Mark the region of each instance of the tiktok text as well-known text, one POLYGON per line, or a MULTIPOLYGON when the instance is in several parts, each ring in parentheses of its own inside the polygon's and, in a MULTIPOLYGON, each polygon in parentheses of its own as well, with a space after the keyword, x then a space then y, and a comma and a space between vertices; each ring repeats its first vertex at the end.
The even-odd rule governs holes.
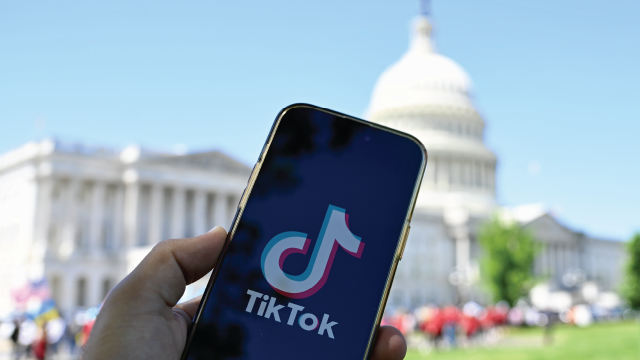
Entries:
MULTIPOLYGON (((324 314, 321 323, 314 314, 308 313, 302 314, 298 317, 298 314, 305 308, 289 302, 287 306, 290 310, 287 325, 293 326, 297 316, 298 318, 297 324, 304 330, 313 331, 319 327, 318 334, 323 336, 325 331, 329 338, 335 339, 331 328, 339 323, 336 322, 329 322, 329 314, 324 314)), ((251 295, 245 311, 252 314, 257 299, 261 300, 256 314, 267 319, 273 318, 276 322, 281 322, 279 310, 285 309, 283 305, 277 305, 274 298, 249 289, 246 294, 251 295)))

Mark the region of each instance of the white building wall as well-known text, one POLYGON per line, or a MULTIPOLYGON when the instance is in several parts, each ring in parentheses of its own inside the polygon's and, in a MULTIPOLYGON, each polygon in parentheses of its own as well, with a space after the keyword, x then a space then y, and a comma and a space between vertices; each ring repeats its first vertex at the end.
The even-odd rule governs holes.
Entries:
POLYGON ((453 303, 456 295, 448 280, 449 275, 455 265, 454 256, 455 251, 454 244, 446 232, 446 228, 442 222, 432 218, 422 218, 418 216, 413 219, 402 259, 399 264, 387 305, 394 307, 402 307, 409 308, 428 303, 440 304, 453 303))
POLYGON ((29 164, 22 164, 10 171, 0 175, 0 311, 10 309, 11 299, 11 290, 24 283, 30 278, 41 276, 42 268, 32 261, 32 251, 36 250, 32 241, 35 221, 35 204, 36 194, 35 169, 29 164))

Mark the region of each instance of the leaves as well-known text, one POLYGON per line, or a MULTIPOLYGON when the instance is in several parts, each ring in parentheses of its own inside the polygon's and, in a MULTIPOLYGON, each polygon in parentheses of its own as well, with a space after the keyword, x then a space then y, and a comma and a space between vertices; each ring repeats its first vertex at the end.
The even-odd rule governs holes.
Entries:
POLYGON ((516 223, 506 223, 497 218, 495 218, 484 224, 480 231, 479 240, 483 252, 482 267, 482 274, 489 287, 495 301, 505 300, 512 305, 528 291, 532 284, 532 268, 537 248, 533 235, 516 223))
POLYGON ((622 293, 629 303, 630 306, 635 309, 640 309, 640 233, 636 233, 629 242, 627 249, 629 257, 626 269, 626 275, 622 289, 622 293))

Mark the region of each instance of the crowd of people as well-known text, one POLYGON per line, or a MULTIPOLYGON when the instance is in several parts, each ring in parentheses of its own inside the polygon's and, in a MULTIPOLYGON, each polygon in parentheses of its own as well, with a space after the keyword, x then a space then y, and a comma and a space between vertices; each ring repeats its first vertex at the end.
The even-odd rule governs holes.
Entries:
POLYGON ((421 306, 412 311, 408 311, 402 308, 388 309, 382 321, 382 325, 392 325, 399 329, 409 341, 409 345, 423 349, 456 347, 457 346, 466 346, 473 342, 484 341, 490 341, 502 327, 508 323, 509 306, 501 302, 497 306, 483 307, 474 302, 469 302, 460 308, 452 305, 441 307, 430 305, 421 306))
POLYGON ((381 324, 395 326, 404 334, 408 341, 409 346, 427 351, 457 347, 486 346, 495 344, 504 336, 506 326, 535 326, 544 327, 545 341, 551 341, 551 328, 558 323, 563 323, 586 327, 595 321, 613 320, 621 318, 624 313, 619 309, 610 309, 606 311, 593 305, 581 304, 573 306, 561 312, 540 310, 524 301, 520 301, 515 306, 511 307, 504 301, 492 306, 483 306, 471 300, 462 306, 451 305, 440 307, 433 305, 420 306, 410 311, 403 308, 387 309, 381 324))
MULTIPOLYGON (((458 347, 495 345, 504 335, 506 326, 539 326, 545 328, 545 334, 550 336, 551 326, 560 322, 582 326, 588 326, 592 321, 617 319, 623 317, 623 312, 619 309, 610 309, 606 311, 593 305, 576 305, 561 312, 542 311, 522 301, 511 308, 505 301, 492 306, 483 306, 471 300, 462 306, 449 305, 440 307, 433 305, 424 305, 411 310, 400 308, 388 308, 383 317, 382 324, 395 326, 404 334, 410 347, 425 351, 458 347)), ((53 318, 38 316, 34 317, 24 313, 18 313, 0 322, 0 337, 9 340, 12 344, 13 360, 28 359, 56 359, 77 358, 88 338, 100 308, 91 308, 76 313, 69 317, 57 316, 53 318)))
POLYGON ((42 360, 56 358, 61 359, 78 357, 81 349, 87 341, 95 319, 94 313, 98 313, 94 308, 79 312, 68 321, 61 317, 45 320, 30 317, 24 314, 16 314, 10 319, 0 322, 0 335, 11 342, 12 350, 12 360, 29 359, 42 360))

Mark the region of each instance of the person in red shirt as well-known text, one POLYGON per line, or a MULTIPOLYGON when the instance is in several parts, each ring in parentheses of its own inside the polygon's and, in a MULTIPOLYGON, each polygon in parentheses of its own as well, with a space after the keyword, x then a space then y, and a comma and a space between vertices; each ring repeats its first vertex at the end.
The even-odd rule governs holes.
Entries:
POLYGON ((47 348, 48 342, 47 344, 47 339, 46 322, 44 322, 39 330, 39 334, 34 341, 32 347, 33 356, 34 356, 36 360, 44 360, 46 356, 47 348))

